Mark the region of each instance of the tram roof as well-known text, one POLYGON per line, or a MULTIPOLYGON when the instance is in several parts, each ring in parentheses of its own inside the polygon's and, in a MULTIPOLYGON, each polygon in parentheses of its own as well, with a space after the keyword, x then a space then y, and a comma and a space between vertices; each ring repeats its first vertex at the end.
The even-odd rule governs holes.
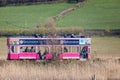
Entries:
POLYGON ((82 38, 78 37, 80 38, 76 37, 78 38, 62 38, 64 37, 58 38, 44 38, 38 37, 40 38, 30 37, 9 37, 6 39, 92 39, 90 37, 86 37, 82 38))
POLYGON ((9 37, 8 40, 8 44, 15 45, 90 45, 91 43, 91 38, 38 38, 24 37, 26 38, 20 37, 9 37), (57 44, 56 42, 57 40, 57 44))

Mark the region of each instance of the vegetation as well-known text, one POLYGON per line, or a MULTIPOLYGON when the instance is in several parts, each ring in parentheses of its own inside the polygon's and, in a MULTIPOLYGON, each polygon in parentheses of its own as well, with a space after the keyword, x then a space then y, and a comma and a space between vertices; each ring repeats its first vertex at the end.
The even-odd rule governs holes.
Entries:
POLYGON ((13 29, 11 30, 16 29, 26 29, 33 28, 31 29, 38 27, 36 26, 42 27, 40 26, 44 26, 44 25, 47 20, 48 19, 56 15, 60 12, 68 8, 74 4, 62 3, 58 3, 60 4, 54 4, 38 5, 24 6, 8 7, 0 7, 0 29, 13 29))
MULTIPOLYGON (((55 23, 57 27, 77 27, 83 29, 120 29, 120 21, 119 23, 120 16, 119 18, 120 10, 120 4, 119 6, 120 0, 90 0, 83 6, 79 8, 65 16, 58 19, 55 23)), ((32 29, 38 27, 44 26, 47 20, 47 19, 51 18, 56 15, 60 13, 62 11, 74 5, 75 4, 63 3, 56 3, 58 4, 35 5, 28 6, 6 7, 0 7, 0 28, 3 29, 32 29)))
POLYGON ((0 6, 14 5, 28 5, 35 4, 48 3, 46 4, 50 3, 63 2, 81 2, 85 0, 0 0, 0 6))
POLYGON ((35 80, 94 80, 93 78, 95 74, 95 78, 98 80, 119 80, 120 78, 119 73, 120 75, 120 67, 119 60, 114 58, 104 59, 104 58, 102 59, 96 59, 84 62, 78 61, 54 61, 48 62, 26 61, 11 61, 1 60, 0 63, 0 68, 1 72, 0 77, 2 80, 35 80))
POLYGON ((38 2, 47 2, 58 1, 60 0, 0 0, 0 6, 5 6, 10 4, 15 5, 23 5, 27 3, 27 4, 31 4, 34 3, 34 4, 38 2))
POLYGON ((78 27, 86 29, 120 29, 120 12, 119 8, 120 10, 120 4, 119 6, 120 0, 89 0, 85 5, 74 11, 69 14, 68 15, 61 18, 57 21, 56 25, 60 27, 78 27))

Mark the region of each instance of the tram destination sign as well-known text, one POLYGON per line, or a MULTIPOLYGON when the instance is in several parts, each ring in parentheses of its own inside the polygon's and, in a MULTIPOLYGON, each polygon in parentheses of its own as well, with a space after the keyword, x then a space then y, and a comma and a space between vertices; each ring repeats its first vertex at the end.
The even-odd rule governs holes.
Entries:
POLYGON ((16 41, 16 40, 11 41, 11 44, 14 45, 79 45, 82 44, 80 45, 87 44, 91 44, 91 40, 89 39, 53 39, 55 40, 51 39, 20 39, 16 41))
POLYGON ((65 45, 79 45, 79 40, 60 40, 60 44, 65 45))
POLYGON ((42 40, 34 39, 20 39, 19 43, 21 44, 19 45, 46 45, 46 40, 42 40))
POLYGON ((79 45, 79 40, 51 40, 49 39, 50 40, 43 39, 45 40, 32 39, 20 39, 19 41, 19 45, 79 45))

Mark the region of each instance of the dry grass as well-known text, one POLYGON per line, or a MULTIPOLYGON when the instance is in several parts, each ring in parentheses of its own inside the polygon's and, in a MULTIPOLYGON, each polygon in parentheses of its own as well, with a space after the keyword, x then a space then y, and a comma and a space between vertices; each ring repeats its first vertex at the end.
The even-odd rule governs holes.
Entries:
POLYGON ((29 61, 0 61, 0 79, 5 80, 91 80, 93 76, 94 75, 95 75, 97 80, 105 80, 112 79, 112 80, 116 79, 120 79, 120 75, 119 77, 120 71, 120 59, 114 59, 110 58, 112 59, 96 59, 84 62, 76 61, 55 61, 47 62, 29 61))
POLYGON ((7 49, 6 42, 6 38, 0 38, 0 79, 3 80, 92 80, 92 78, 95 74, 96 78, 96 80, 120 80, 120 55, 119 51, 120 47, 120 38, 114 37, 93 37, 92 40, 92 51, 91 49, 92 55, 92 59, 84 62, 79 61, 75 60, 61 61, 47 61, 43 62, 37 61, 9 61, 5 60, 7 55, 7 49))
POLYGON ((120 57, 120 38, 118 37, 93 37, 92 40, 92 49, 91 50, 92 56, 99 57, 120 57))
POLYGON ((1 59, 6 59, 8 51, 7 45, 7 41, 6 38, 0 38, 0 59, 3 58, 1 59))

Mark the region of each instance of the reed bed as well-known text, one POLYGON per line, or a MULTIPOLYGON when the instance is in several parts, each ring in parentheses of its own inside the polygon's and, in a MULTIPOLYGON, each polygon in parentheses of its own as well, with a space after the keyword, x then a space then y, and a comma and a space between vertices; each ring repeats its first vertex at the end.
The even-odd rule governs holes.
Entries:
POLYGON ((96 80, 119 80, 120 78, 119 73, 120 75, 120 58, 109 58, 105 59, 99 58, 95 58, 97 59, 94 59, 82 62, 82 61, 77 60, 73 60, 57 61, 29 61, 25 60, 17 61, 10 61, 4 60, 0 61, 0 79, 3 80, 92 80, 92 79, 95 75, 96 80))

